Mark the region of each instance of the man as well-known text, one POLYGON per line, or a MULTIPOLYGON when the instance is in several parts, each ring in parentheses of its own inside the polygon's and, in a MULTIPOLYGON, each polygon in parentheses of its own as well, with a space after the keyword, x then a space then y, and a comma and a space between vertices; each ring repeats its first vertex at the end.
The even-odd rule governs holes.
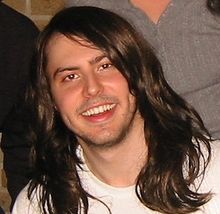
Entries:
POLYGON ((4 153, 4 167, 7 178, 7 186, 13 203, 18 194, 27 183, 30 178, 28 177, 29 169, 29 158, 30 146, 26 138, 25 129, 27 123, 26 121, 31 114, 24 114, 27 113, 23 105, 24 91, 25 86, 28 80, 28 77, 30 70, 31 59, 33 54, 34 43, 39 31, 32 21, 23 15, 14 10, 0 1, 0 132, 2 132, 2 136, 1 147, 4 153))
POLYGON ((117 214, 126 213, 144 214, 149 213, 191 213, 201 209, 207 214, 217 214, 217 209, 220 205, 220 187, 218 179, 220 172, 217 166, 219 160, 220 144, 214 144, 195 110, 191 107, 169 87, 164 78, 160 63, 145 40, 133 29, 131 25, 119 16, 109 11, 91 7, 74 7, 62 11, 55 16, 41 34, 38 45, 38 67, 32 78, 32 84, 29 90, 29 101, 36 110, 31 136, 34 143, 33 158, 35 170, 34 176, 27 187, 20 194, 13 209, 13 214, 22 213, 36 214, 45 213, 98 213, 102 214, 109 213, 117 214))

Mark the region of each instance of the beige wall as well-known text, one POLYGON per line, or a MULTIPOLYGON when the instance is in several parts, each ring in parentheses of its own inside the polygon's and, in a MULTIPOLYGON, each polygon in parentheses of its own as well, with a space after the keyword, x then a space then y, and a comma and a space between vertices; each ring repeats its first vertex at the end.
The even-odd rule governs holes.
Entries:
POLYGON ((62 8, 63 8, 65 0, 3 0, 3 2, 9 5, 20 12, 24 14, 33 20, 37 25, 40 29, 45 26, 50 19, 52 15, 62 8))
MULTIPOLYGON (((3 2, 20 12, 27 16, 34 21, 37 26, 41 29, 46 25, 53 15, 55 13, 64 7, 64 4, 65 0, 3 0, 3 2)), ((2 161, 3 157, 1 150, 0 151, 0 206, 4 208, 4 210, 8 213, 10 201, 10 198, 7 191, 6 186, 6 181, 3 170, 2 169, 2 161)))

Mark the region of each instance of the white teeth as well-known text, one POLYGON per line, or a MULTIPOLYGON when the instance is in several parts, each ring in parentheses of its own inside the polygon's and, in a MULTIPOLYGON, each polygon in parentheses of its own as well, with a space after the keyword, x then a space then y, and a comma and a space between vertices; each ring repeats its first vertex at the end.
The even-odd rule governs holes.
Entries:
POLYGON ((86 111, 81 114, 84 116, 89 116, 96 115, 102 113, 106 111, 108 111, 112 109, 113 109, 113 107, 117 104, 106 104, 108 105, 104 105, 96 107, 95 107, 86 111))

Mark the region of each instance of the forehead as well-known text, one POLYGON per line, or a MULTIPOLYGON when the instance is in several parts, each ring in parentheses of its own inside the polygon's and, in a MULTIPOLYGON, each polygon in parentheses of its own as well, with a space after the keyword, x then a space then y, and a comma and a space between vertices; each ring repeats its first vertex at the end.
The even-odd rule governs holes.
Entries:
POLYGON ((102 51, 91 43, 90 43, 84 39, 74 36, 70 37, 66 37, 65 35, 56 33, 58 34, 53 35, 49 41, 45 49, 45 52, 49 63, 52 60, 54 64, 57 61, 62 58, 63 60, 72 58, 77 59, 82 57, 84 58, 91 57, 95 55, 103 54, 103 51, 102 51))
POLYGON ((57 35, 52 36, 45 49, 47 60, 46 69, 49 74, 55 73, 58 69, 66 67, 79 67, 83 68, 88 63, 92 65, 93 63, 91 62, 98 62, 97 59, 102 59, 106 56, 108 58, 105 53, 90 43, 81 38, 77 37, 66 37, 65 35, 59 34, 55 34, 57 35))
POLYGON ((63 48, 59 50, 61 50, 65 48, 68 50, 68 49, 80 47, 80 46, 82 47, 94 49, 98 50, 100 48, 95 47, 91 42, 89 42, 82 38, 76 36, 72 36, 68 37, 60 33, 55 33, 50 39, 47 45, 46 46, 46 53, 47 55, 51 53, 51 51, 55 50, 56 49, 63 48))

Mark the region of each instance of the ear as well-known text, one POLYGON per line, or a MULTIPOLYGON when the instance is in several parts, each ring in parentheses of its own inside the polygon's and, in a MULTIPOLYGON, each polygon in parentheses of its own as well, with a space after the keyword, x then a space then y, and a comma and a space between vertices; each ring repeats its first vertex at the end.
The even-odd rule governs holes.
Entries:
POLYGON ((55 111, 58 111, 58 109, 56 105, 54 103, 53 107, 55 111))
POLYGON ((54 99, 52 97, 51 99, 52 104, 51 102, 51 104, 54 111, 58 111, 58 108, 56 104, 54 99))

